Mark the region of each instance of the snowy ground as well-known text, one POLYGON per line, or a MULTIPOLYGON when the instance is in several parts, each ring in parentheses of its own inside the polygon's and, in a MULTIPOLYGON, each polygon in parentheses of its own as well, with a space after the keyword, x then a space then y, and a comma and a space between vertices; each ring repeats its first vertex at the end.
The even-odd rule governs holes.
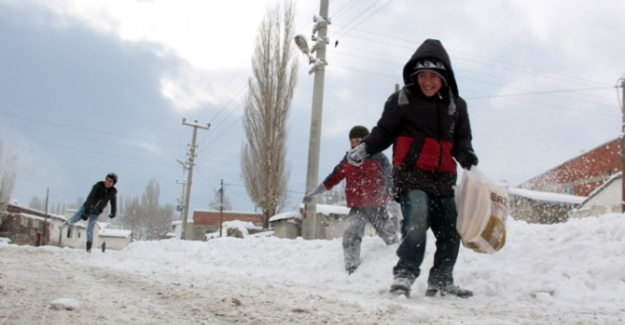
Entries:
MULTIPOLYGON (((475 296, 469 299, 450 297, 424 298, 426 276, 417 278, 411 298, 390 296, 387 291, 392 279, 391 270, 397 259, 394 253, 397 245, 386 247, 379 238, 365 238, 363 245, 363 265, 350 277, 343 271, 341 240, 324 241, 286 240, 271 238, 238 239, 225 238, 202 242, 172 240, 134 243, 122 251, 95 251, 89 255, 78 249, 0 245, 0 324, 330 324, 477 324, 482 325, 523 324, 625 324, 625 217, 619 213, 552 226, 534 225, 508 220, 508 242, 500 252, 490 255, 478 254, 463 248, 455 270, 456 283, 475 292, 475 296)), ((430 237, 423 274, 427 274, 431 261, 433 241, 430 237)))

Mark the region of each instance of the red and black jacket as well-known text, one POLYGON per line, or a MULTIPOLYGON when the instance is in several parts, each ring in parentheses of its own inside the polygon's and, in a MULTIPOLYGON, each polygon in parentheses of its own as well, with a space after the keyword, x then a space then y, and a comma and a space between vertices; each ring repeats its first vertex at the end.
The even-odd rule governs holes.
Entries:
POLYGON ((417 189, 425 191, 433 195, 449 197, 454 195, 453 187, 457 179, 456 162, 453 158, 463 152, 472 148, 472 136, 466 102, 459 97, 453 72, 449 58, 441 43, 435 40, 427 40, 415 53, 405 66, 404 73, 405 89, 391 95, 386 103, 381 117, 371 133, 361 141, 367 144, 367 153, 372 154, 380 152, 393 145, 393 170, 394 186, 399 193, 417 189), (435 97, 425 97, 417 85, 412 84, 409 75, 416 62, 425 58, 433 58, 444 63, 447 70, 447 83, 435 97), (410 100, 401 104, 399 98, 402 94, 410 100))
POLYGON ((328 191, 338 184, 344 179, 346 180, 345 191, 347 206, 351 208, 372 207, 381 207, 386 206, 392 187, 391 167, 388 158, 382 153, 377 153, 366 158, 360 166, 355 166, 348 163, 345 156, 341 161, 326 178, 322 183, 328 191))

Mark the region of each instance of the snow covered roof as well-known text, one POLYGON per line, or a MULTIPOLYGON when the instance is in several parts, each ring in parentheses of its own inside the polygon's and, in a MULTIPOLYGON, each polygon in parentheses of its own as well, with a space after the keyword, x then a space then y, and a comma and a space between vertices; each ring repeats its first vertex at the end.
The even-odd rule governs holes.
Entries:
MULTIPOLYGON (((321 214, 325 215, 336 214, 345 215, 349 213, 350 210, 351 209, 345 206, 335 205, 316 204, 316 210, 317 214, 321 214)), ((304 209, 304 204, 300 204, 300 209, 304 209)))
POLYGON ((272 222, 285 219, 301 219, 302 217, 299 211, 293 210, 295 211, 290 211, 277 214, 273 216, 269 219, 269 222, 272 222))
POLYGON ((587 197, 573 195, 556 193, 535 191, 531 190, 510 187, 508 189, 509 193, 531 199, 540 201, 551 202, 569 203, 576 204, 581 204, 587 197))
POLYGON ((130 236, 132 232, 133 231, 122 229, 108 229, 104 228, 99 231, 99 236, 102 237, 111 237, 126 238, 130 236))
MULTIPOLYGON (((178 225, 182 224, 182 220, 176 220, 172 222, 172 225, 178 225)), ((195 221, 191 218, 190 218, 187 220, 187 224, 193 224, 194 222, 195 221)))
POLYGON ((119 229, 109 228, 107 227, 111 224, 108 222, 96 222, 100 229, 99 232, 99 236, 112 237, 125 238, 129 237, 132 233, 132 231, 131 230, 123 229, 119 229))
MULTIPOLYGON (((317 204, 316 209, 317 214, 320 214, 328 216, 331 214, 343 215, 347 215, 351 209, 345 206, 317 204)), ((269 222, 272 222, 284 219, 291 219, 293 218, 298 219, 302 218, 301 212, 297 210, 280 213, 273 216, 269 219, 269 222)), ((302 210, 304 209, 304 204, 300 204, 299 209, 302 210)))

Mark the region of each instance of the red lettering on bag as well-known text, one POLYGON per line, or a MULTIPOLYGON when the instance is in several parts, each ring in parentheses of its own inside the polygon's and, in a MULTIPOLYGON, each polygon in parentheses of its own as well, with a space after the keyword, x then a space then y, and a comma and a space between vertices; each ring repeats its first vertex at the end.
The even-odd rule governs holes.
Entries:
POLYGON ((505 205, 507 204, 507 199, 493 192, 491 192, 491 201, 505 205))

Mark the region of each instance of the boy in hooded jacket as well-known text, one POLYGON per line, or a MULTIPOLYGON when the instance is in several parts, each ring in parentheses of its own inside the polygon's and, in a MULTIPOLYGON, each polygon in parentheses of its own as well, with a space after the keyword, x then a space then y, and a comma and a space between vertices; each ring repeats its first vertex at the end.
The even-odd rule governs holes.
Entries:
POLYGON ((116 215, 116 198, 117 190, 114 185, 115 185, 119 177, 114 173, 109 173, 106 176, 104 181, 100 181, 94 184, 84 204, 77 210, 75 214, 60 225, 60 229, 69 224, 74 224, 81 220, 87 221, 87 232, 86 251, 91 252, 93 241, 93 229, 97 221, 99 216, 110 201, 110 208, 111 206, 109 218, 113 219, 116 215))
POLYGON ((449 56, 439 40, 427 39, 418 48, 405 65, 403 71, 404 86, 400 91, 393 94, 386 101, 382 115, 370 134, 362 140, 361 144, 348 153, 347 158, 350 163, 357 164, 369 155, 375 154, 393 145, 393 177, 397 193, 396 200, 400 203, 403 215, 401 226, 402 241, 397 250, 399 260, 393 270, 394 279, 390 292, 409 295, 411 286, 420 274, 420 267, 425 256, 426 234, 429 227, 436 238, 436 249, 433 265, 429 272, 427 296, 451 294, 461 297, 470 297, 474 293, 454 285, 453 269, 457 259, 461 240, 456 230, 457 211, 454 199, 454 188, 457 178, 456 161, 464 168, 469 169, 479 162, 473 150, 471 129, 466 103, 460 96, 449 56))

